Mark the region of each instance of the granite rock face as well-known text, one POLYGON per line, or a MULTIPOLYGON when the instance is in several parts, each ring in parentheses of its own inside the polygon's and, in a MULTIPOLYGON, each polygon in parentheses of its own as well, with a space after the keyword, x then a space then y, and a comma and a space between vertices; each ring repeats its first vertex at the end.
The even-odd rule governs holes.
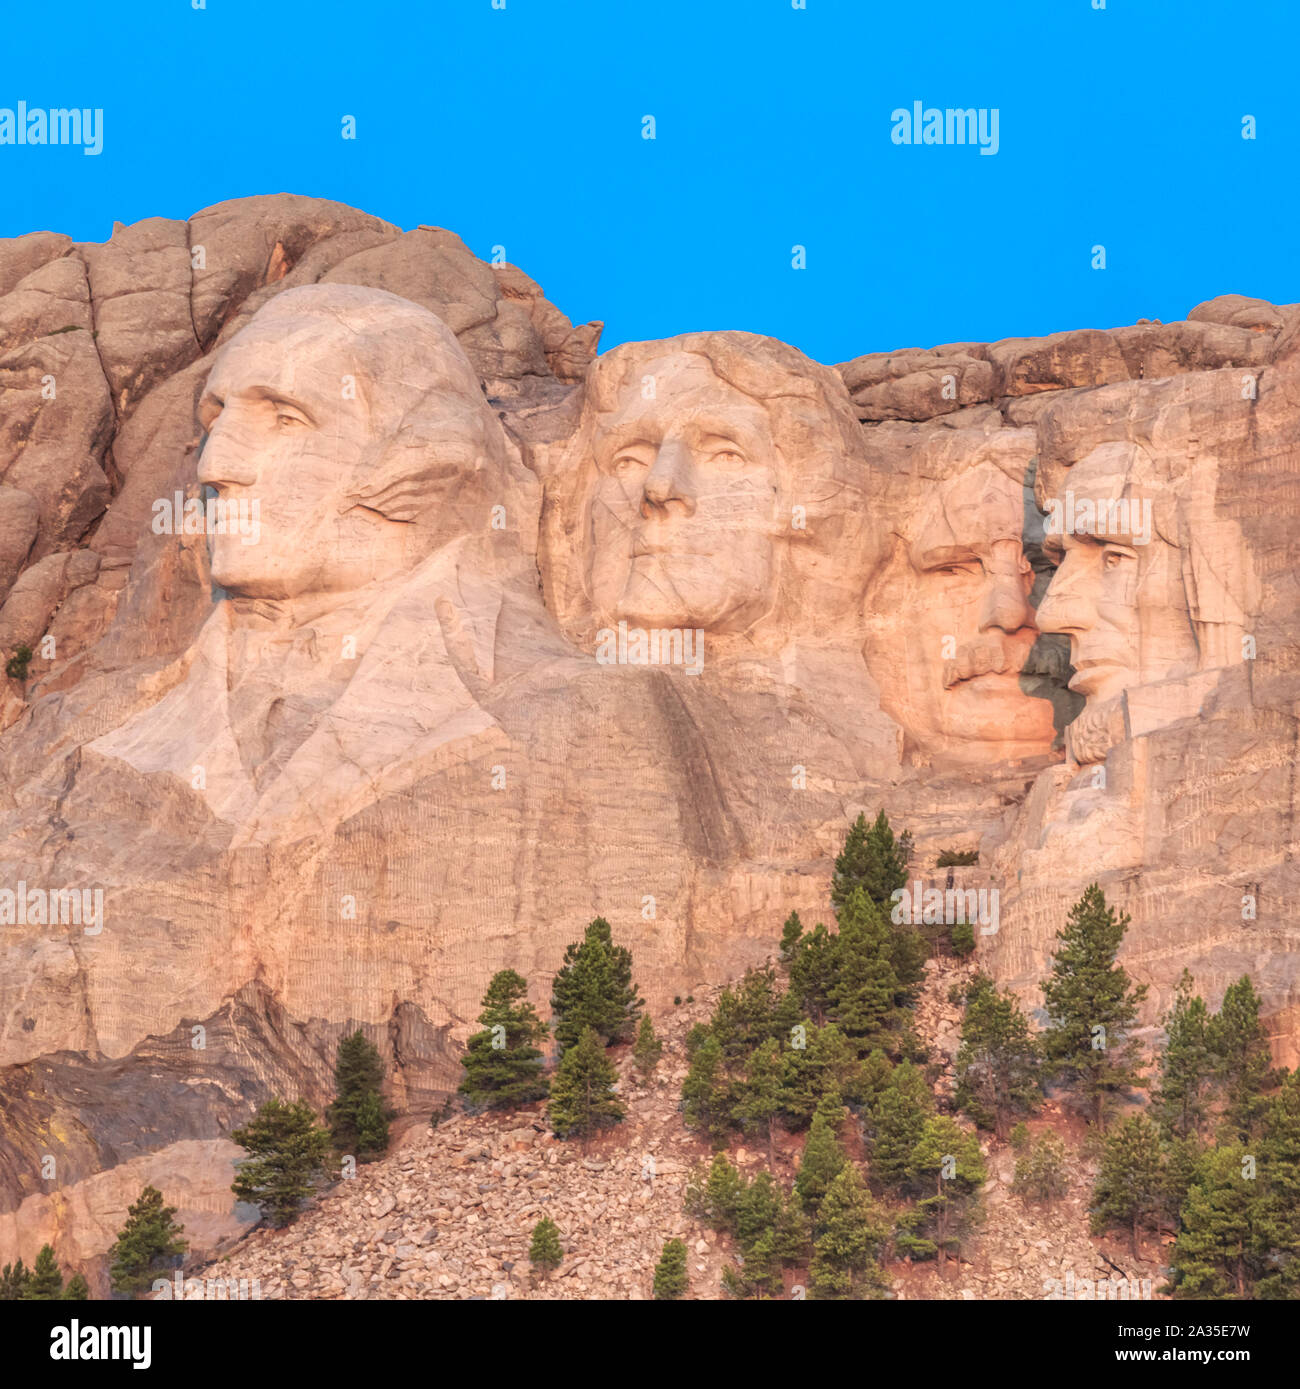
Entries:
POLYGON ((1212 1002, 1243 971, 1256 977, 1283 1062, 1298 1055, 1300 963, 1293 863, 1300 403, 1300 310, 1233 295, 1197 307, 1185 322, 878 354, 833 369, 755 334, 719 331, 595 352, 600 324, 574 327, 515 266, 487 266, 446 230, 402 230, 336 204, 281 194, 120 229, 101 247, 42 232, 0 247, 0 647, 34 653, 0 700, 0 890, 0 959, 0 1260, 51 1240, 91 1271, 146 1179, 176 1203, 200 1253, 242 1228, 229 1191, 232 1130, 271 1094, 327 1101, 335 1043, 360 1024, 385 1054, 395 1108, 417 1118, 442 1104, 491 973, 508 966, 526 975, 542 1008, 565 947, 599 913, 631 949, 650 1007, 768 956, 788 911, 824 917, 831 860, 852 817, 881 807, 916 836, 916 876, 936 886, 939 849, 979 849, 955 885, 1001 894, 978 958, 1031 1002, 1066 910, 1094 878, 1133 917, 1125 962, 1151 989, 1153 1022, 1186 965, 1212 1002))

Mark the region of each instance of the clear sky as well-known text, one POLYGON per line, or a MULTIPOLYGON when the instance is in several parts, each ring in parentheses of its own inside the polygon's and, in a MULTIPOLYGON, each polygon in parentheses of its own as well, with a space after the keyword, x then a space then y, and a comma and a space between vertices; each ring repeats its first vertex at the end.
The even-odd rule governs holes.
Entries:
POLYGON ((679 0, 420 0, 205 0, 75 0, 9 4, 1 17, 0 106, 103 108, 104 152, 0 145, 0 236, 48 228, 98 242, 119 222, 159 215, 181 218, 225 198, 285 190, 343 201, 403 226, 445 225, 485 258, 498 243, 574 321, 605 320, 604 346, 698 329, 741 328, 779 336, 825 362, 890 348, 1181 318, 1196 302, 1226 292, 1300 301, 1299 0, 1104 0, 895 0, 679 0), (892 111, 923 106, 998 110, 999 151, 892 143, 892 111), (355 116, 357 139, 341 138, 343 116, 355 116), (806 269, 791 268, 793 246, 806 247, 806 269), (1090 267, 1096 244, 1106 246, 1106 269, 1090 267), (1241 138, 1245 115, 1256 118, 1257 139, 1241 138), (642 139, 644 116, 655 117, 655 140, 642 139))

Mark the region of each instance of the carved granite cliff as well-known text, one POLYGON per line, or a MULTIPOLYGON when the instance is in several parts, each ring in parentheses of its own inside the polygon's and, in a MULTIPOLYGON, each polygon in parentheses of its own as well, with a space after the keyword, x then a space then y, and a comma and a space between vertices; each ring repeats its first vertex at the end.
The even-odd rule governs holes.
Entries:
POLYGON ((228 1134, 272 1093, 325 1102, 338 1037, 362 1025, 385 1054, 395 1108, 420 1118, 457 1083, 458 1051, 493 971, 519 969, 542 1005, 565 946, 599 913, 630 948, 651 1007, 767 956, 790 909, 824 917, 831 859, 852 816, 881 807, 916 836, 915 872, 930 879, 939 848, 979 849, 961 881, 1002 893, 999 930, 978 940, 983 964, 1034 1002, 1056 928, 1093 878, 1134 917, 1125 962, 1152 987, 1151 1022, 1186 964, 1212 1001, 1243 970, 1257 978, 1281 1060, 1295 1059, 1300 1010, 1293 856, 1300 424, 1300 311, 1231 296, 1199 306, 1186 322, 876 354, 830 369, 769 338, 729 331, 623 345, 593 360, 599 324, 574 329, 520 270, 483 265, 448 231, 399 229, 334 204, 281 196, 220 205, 182 224, 154 218, 90 247, 44 232, 0 246, 0 643, 35 652, 0 706, 0 886, 102 893, 102 920, 52 925, 36 911, 0 925, 0 1261, 50 1240, 91 1273, 145 1180, 166 1189, 200 1250, 235 1232, 228 1134))

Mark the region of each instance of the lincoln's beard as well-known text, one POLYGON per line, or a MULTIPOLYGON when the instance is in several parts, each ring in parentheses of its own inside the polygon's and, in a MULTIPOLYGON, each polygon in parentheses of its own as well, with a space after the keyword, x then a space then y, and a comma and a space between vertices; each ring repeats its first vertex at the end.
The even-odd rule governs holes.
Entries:
POLYGON ((1125 740, 1124 697, 1122 693, 1112 699, 1089 703, 1064 731, 1068 757, 1077 764, 1086 765, 1104 761, 1110 749, 1125 740))

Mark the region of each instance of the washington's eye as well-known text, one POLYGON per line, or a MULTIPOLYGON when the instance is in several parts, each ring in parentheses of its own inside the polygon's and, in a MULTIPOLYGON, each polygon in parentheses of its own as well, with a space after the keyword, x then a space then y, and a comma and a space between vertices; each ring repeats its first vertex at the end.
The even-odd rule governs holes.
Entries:
POLYGON ((744 456, 736 450, 724 450, 716 451, 712 456, 712 461, 729 465, 736 465, 744 463, 744 456))
POLYGON ((1124 549, 1108 547, 1104 550, 1102 561, 1103 570, 1108 571, 1115 570, 1125 561, 1135 557, 1132 552, 1124 549))

